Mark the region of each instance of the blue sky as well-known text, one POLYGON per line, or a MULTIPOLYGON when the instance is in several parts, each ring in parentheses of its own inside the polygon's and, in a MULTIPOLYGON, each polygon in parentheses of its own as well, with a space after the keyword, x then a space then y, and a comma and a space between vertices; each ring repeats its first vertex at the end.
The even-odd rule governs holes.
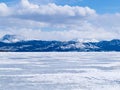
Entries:
POLYGON ((120 0, 0 0, 0 37, 1 37, 6 34, 14 34, 21 35, 28 39, 32 39, 51 40, 61 40, 66 41, 64 40, 81 39, 90 39, 103 40, 120 39, 120 0))
POLYGON ((65 5, 66 4, 73 5, 73 6, 77 5, 82 6, 86 6, 90 7, 94 9, 99 13, 111 13, 120 12, 120 0, 63 0, 61 3, 61 0, 56 0, 56 3, 59 4, 65 5))
MULTIPOLYGON (((63 5, 78 6, 87 6, 94 9, 99 13, 101 14, 106 13, 116 13, 120 12, 120 0, 28 0, 34 3, 40 4, 55 3, 58 5, 63 5)), ((4 2, 8 4, 9 5, 14 4, 12 3, 17 3, 21 0, 0 0, 0 2, 4 2)))

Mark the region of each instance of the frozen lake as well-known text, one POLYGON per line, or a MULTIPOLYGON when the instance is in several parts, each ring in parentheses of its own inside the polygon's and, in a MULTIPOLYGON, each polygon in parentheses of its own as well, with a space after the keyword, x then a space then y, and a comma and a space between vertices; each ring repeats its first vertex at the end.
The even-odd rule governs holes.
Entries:
POLYGON ((99 53, 95 52, 87 53, 76 52, 58 53, 53 52, 51 53, 45 53, 47 52, 41 53, 14 53, 1 52, 0 55, 0 90, 120 90, 120 53, 114 52, 101 52, 99 53))

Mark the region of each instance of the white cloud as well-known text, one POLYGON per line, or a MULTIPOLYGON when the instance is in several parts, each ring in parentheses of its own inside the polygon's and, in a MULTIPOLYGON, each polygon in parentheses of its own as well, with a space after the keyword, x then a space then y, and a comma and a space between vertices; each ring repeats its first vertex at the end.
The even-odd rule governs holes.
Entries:
POLYGON ((102 28, 97 29, 97 28, 93 26, 93 27, 90 28, 90 30, 86 30, 87 28, 87 26, 85 30, 66 30, 62 31, 64 30, 60 31, 44 31, 39 29, 39 30, 28 29, 24 28, 17 30, 17 28, 9 28, 3 32, 0 32, 1 37, 2 36, 7 33, 7 34, 11 34, 20 35, 24 37, 28 40, 34 39, 37 40, 61 40, 63 41, 77 39, 83 39, 87 40, 92 39, 102 40, 106 39, 109 40, 115 38, 119 38, 120 31, 119 33, 112 32, 108 32, 106 31, 102 28))
POLYGON ((119 33, 120 35, 120 15, 119 13, 115 14, 105 14, 101 15, 97 14, 95 10, 88 7, 72 6, 67 5, 63 6, 57 5, 53 3, 51 3, 44 5, 39 5, 31 3, 27 0, 21 0, 21 1, 18 5, 14 5, 10 7, 8 6, 4 3, 0 3, 0 34, 2 37, 5 33, 18 34, 22 35, 28 39, 32 39, 55 40, 69 40, 77 38, 89 39, 93 39, 93 38, 101 40, 102 39, 107 39, 120 38, 119 33), (44 28, 48 28, 46 32, 44 28))
POLYGON ((6 16, 10 13, 9 10, 9 9, 5 3, 0 3, 0 16, 6 16))
POLYGON ((35 9, 39 8, 39 6, 31 3, 30 4, 28 0, 21 0, 21 3, 20 3, 23 8, 25 9, 29 8, 30 9, 35 9))
POLYGON ((31 20, 35 21, 49 23, 49 24, 53 23, 51 24, 56 24, 60 23, 59 24, 63 23, 76 22, 76 21, 84 19, 90 16, 92 16, 96 14, 95 11, 95 10, 88 8, 90 7, 86 7, 72 6, 74 7, 66 5, 64 6, 60 6, 52 3, 45 5, 37 5, 29 3, 28 0, 22 0, 20 5, 17 10, 13 11, 16 12, 15 15, 18 18, 31 20))
MULTIPOLYGON (((4 6, 6 6, 7 10, 9 10, 8 12, 12 13, 8 16, 10 17, 4 17, 4 18, 2 17, 0 21, 1 25, 6 26, 11 25, 15 27, 23 26, 27 27, 25 26, 33 26, 29 23, 32 23, 33 25, 33 21, 35 23, 40 23, 40 25, 38 24, 39 27, 41 24, 48 25, 48 24, 53 27, 53 26, 58 27, 62 26, 63 27, 70 26, 76 23, 76 24, 81 23, 82 23, 83 20, 87 18, 92 16, 96 14, 95 12, 96 11, 87 7, 83 7, 75 6, 74 7, 66 5, 67 6, 60 6, 59 4, 59 6, 55 4, 39 5, 31 4, 33 3, 28 2, 28 0, 21 0, 21 2, 17 5, 12 6, 14 7, 8 7, 5 3, 4 6), (6 20, 5 21, 5 22, 2 21, 6 20), (28 25, 26 25, 27 22, 28 25), (24 23, 25 21, 26 23, 24 23)), ((35 25, 34 23, 33 27, 34 29, 34 25, 35 25)), ((0 8, 3 10, 5 9, 0 8)))

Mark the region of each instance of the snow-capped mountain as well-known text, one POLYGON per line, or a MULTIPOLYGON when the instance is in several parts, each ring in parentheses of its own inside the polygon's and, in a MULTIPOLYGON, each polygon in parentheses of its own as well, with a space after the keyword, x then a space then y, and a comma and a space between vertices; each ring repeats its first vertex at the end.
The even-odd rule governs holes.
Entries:
POLYGON ((30 41, 24 40, 24 39, 20 37, 22 36, 12 35, 5 35, 5 37, 4 35, 2 39, 1 37, 0 46, 0 51, 6 51, 23 52, 42 52, 59 51, 65 52, 72 51, 77 51, 81 52, 86 51, 84 52, 89 51, 89 52, 92 51, 120 51, 120 41, 119 39, 115 39, 110 41, 100 41, 98 42, 94 40, 93 41, 89 41, 83 42, 79 40, 66 41, 62 42, 64 41, 49 41, 33 40, 28 40, 30 41))
POLYGON ((82 39, 76 38, 71 40, 71 41, 82 42, 80 43, 92 42, 100 42, 96 39, 82 39))
POLYGON ((14 43, 18 42, 23 41, 23 37, 22 37, 18 35, 13 35, 7 34, 3 36, 0 41, 2 42, 9 43, 14 43))

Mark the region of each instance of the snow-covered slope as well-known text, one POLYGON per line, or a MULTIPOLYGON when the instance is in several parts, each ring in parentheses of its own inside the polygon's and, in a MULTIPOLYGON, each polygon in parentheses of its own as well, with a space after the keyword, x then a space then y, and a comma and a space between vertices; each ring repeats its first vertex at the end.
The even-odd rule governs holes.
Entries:
POLYGON ((76 39, 72 39, 72 41, 81 42, 81 43, 94 42, 100 42, 96 39, 86 39, 74 38, 76 39))

